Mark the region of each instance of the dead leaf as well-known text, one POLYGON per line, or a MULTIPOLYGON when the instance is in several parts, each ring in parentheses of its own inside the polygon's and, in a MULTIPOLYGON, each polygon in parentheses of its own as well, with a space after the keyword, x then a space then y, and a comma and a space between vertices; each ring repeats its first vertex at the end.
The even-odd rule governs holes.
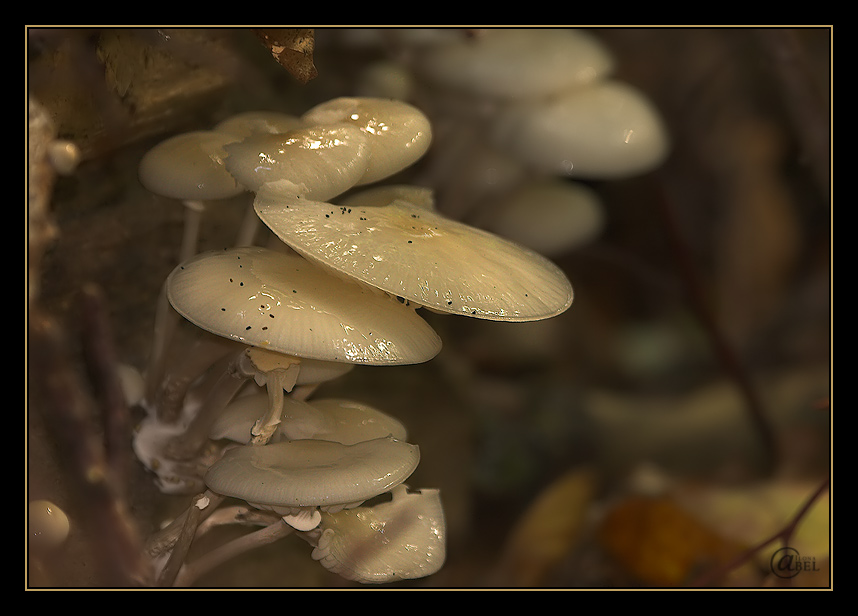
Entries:
POLYGON ((599 529, 599 542, 623 569, 644 584, 661 587, 675 587, 684 584, 702 570, 726 562, 742 550, 743 546, 726 540, 694 518, 667 496, 659 497, 645 497, 635 496, 624 500, 607 513, 599 529))
POLYGON ((304 85, 319 75, 314 63, 313 58, 315 40, 313 29, 295 28, 280 28, 278 29, 253 29, 254 33, 268 49, 276 60, 282 66, 296 79, 304 85))
POLYGON ((574 470, 565 474, 546 488, 528 508, 512 530, 504 547, 503 555, 494 575, 494 583, 502 586, 533 587, 542 585, 550 573, 577 545, 591 505, 596 484, 594 474, 586 470, 574 470))

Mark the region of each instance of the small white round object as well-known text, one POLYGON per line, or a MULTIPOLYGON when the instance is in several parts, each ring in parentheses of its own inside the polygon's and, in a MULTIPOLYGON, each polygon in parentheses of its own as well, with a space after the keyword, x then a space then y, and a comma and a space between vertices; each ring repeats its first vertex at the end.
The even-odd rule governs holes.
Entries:
POLYGON ((64 543, 68 536, 70 529, 70 522, 68 516, 59 506, 48 500, 33 500, 28 505, 28 535, 30 542, 30 546, 40 549, 49 549, 57 547, 64 543))

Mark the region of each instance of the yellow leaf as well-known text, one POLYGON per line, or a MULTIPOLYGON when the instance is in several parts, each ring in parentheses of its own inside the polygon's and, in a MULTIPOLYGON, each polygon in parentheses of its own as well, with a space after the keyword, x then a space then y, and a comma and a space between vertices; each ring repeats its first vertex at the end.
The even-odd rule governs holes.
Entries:
POLYGON ((507 586, 530 587, 543 585, 549 573, 576 547, 594 494, 595 482, 593 474, 588 471, 574 470, 567 473, 551 484, 536 498, 516 524, 508 537, 500 563, 495 573, 495 584, 507 586))

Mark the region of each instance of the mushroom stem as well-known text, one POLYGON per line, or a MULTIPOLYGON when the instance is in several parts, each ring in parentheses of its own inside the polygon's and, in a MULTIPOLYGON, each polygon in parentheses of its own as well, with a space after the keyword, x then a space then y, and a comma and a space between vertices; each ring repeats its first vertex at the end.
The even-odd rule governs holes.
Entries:
POLYGON ((167 349, 172 339, 179 321, 179 315, 172 307, 167 298, 167 286, 165 282, 161 287, 156 307, 152 346, 146 374, 146 388, 145 401, 150 407, 154 405, 159 386, 163 379, 166 371, 167 349))
POLYGON ((252 203, 246 209, 236 240, 236 246, 250 246, 255 244, 255 238, 261 223, 260 219, 256 214, 252 203))
POLYGON ((196 536, 199 537, 217 527, 232 524, 237 524, 247 526, 267 526, 271 524, 281 517, 273 511, 260 510, 244 505, 235 505, 228 507, 223 507, 217 510, 204 521, 199 524, 196 536))
POLYGON ((171 552, 166 564, 157 579, 157 587, 171 587, 178 574, 190 548, 205 509, 210 504, 205 494, 200 494, 195 497, 193 502, 186 512, 179 536, 171 552))
POLYGON ((295 363, 284 369, 275 369, 266 374, 269 401, 267 413, 255 423, 252 429, 251 445, 263 445, 267 444, 281 422, 283 410, 284 391, 291 391, 294 387, 300 371, 300 363, 295 363))
POLYGON ((223 563, 250 550, 267 545, 289 534, 294 530, 280 518, 277 521, 261 529, 254 531, 228 542, 206 554, 200 557, 195 561, 184 566, 180 571, 174 583, 174 587, 188 587, 201 577, 223 563))
POLYGON ((186 519, 192 507, 199 503, 201 498, 207 499, 207 506, 201 509, 202 513, 198 522, 201 523, 214 513, 219 504, 226 498, 207 489, 201 496, 195 497, 189 508, 184 511, 167 525, 148 538, 145 547, 145 553, 153 559, 172 550, 179 540, 186 519))
POLYGON ((198 249, 199 232, 201 225, 202 216, 205 210, 205 205, 202 201, 196 200, 184 200, 183 203, 185 207, 185 220, 183 236, 179 257, 179 263, 183 262, 195 255, 198 249))

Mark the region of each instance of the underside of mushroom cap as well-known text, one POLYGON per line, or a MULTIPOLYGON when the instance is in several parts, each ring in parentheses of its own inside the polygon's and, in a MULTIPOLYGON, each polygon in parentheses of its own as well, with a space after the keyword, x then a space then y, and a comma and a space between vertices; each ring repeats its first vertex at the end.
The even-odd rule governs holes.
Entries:
POLYGON ((202 329, 245 344, 289 355, 329 361, 376 365, 408 364, 426 362, 440 352, 441 342, 437 334, 414 310, 380 293, 375 293, 338 277, 298 256, 257 247, 241 247, 225 250, 202 253, 177 267, 167 279, 167 297, 177 312, 202 329))
POLYGON ((329 570, 347 579, 367 583, 385 583, 403 579, 413 579, 431 575, 440 569, 446 559, 446 524, 438 489, 409 492, 403 483, 392 490, 392 500, 369 507, 361 507, 321 516, 321 537, 311 556, 329 570))
POLYGON ((205 481, 209 488, 219 494, 244 500, 257 506, 282 509, 312 507, 339 509, 342 505, 355 505, 381 494, 405 481, 415 470, 419 461, 419 448, 415 445, 388 437, 346 445, 332 441, 312 440, 299 440, 270 443, 264 446, 242 446, 230 450, 206 472, 205 481))
POLYGON ((303 199, 293 188, 281 182, 263 186, 255 199, 255 209, 261 220, 281 239, 300 254, 338 272, 408 301, 441 312, 502 321, 532 321, 556 316, 569 308, 573 298, 572 287, 564 273, 552 262, 531 250, 489 233, 447 218, 436 212, 398 198, 386 205, 350 207, 303 199))

